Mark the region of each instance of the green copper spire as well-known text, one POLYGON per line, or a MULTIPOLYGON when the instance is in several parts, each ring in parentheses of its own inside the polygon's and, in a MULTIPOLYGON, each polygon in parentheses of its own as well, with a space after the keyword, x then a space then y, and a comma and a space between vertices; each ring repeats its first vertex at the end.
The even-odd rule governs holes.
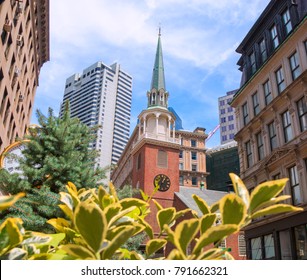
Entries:
POLYGON ((159 32, 157 48, 156 53, 154 66, 153 71, 151 86, 151 89, 155 88, 157 90, 163 89, 166 90, 165 87, 164 67, 163 64, 162 48, 161 41, 161 28, 159 28, 159 32))

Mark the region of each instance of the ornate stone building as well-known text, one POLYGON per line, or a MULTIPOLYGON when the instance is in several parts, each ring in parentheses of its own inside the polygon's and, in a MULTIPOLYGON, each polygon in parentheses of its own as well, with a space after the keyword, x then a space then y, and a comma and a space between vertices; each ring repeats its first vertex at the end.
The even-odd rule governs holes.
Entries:
POLYGON ((303 212, 279 215, 254 221, 245 231, 249 259, 307 259, 307 113, 307 8, 306 1, 272 0, 265 9, 239 46, 236 51, 241 54, 238 64, 242 73, 241 87, 232 101, 232 106, 235 107, 238 133, 234 136, 238 144, 241 177, 250 191, 264 181, 287 177, 289 180, 284 193, 293 197, 286 202, 305 208, 303 212))
POLYGON ((40 69, 45 62, 49 60, 49 0, 43 0, 39 1, 35 0, 2 0, 0 3, 0 30, 1 34, 0 45, 0 141, 0 153, 11 143, 18 138, 22 138, 25 133, 31 117, 36 89, 38 85, 40 69))

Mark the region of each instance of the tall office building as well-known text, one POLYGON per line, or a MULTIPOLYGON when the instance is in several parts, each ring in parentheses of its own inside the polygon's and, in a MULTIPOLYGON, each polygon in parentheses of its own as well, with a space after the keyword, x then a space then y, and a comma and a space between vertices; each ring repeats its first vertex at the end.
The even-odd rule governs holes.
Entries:
POLYGON ((224 144, 229 142, 234 141, 234 136, 236 132, 235 114, 234 111, 233 107, 230 106, 231 101, 237 90, 233 90, 226 93, 226 95, 218 98, 219 119, 220 121, 220 140, 221 144, 224 144))
POLYGON ((251 224, 244 228, 247 242, 247 254, 249 259, 307 259, 307 93, 307 9, 306 0, 272 0, 267 6, 251 29, 237 48, 237 52, 241 54, 238 64, 242 72, 241 87, 234 97, 232 103, 235 108, 238 132, 235 137, 238 143, 241 178, 249 190, 253 189, 259 184, 269 180, 281 178, 290 178, 282 194, 292 196, 286 202, 296 206, 300 206, 305 210, 300 212, 275 215, 253 220, 251 224))
POLYGON ((0 153, 9 145, 17 139, 23 137, 30 122, 36 89, 38 85, 40 70, 43 64, 49 60, 49 0, 44 0, 38 1, 34 0, 16 1, 6 1, 0 0, 0 94, 0 153))
POLYGON ((98 150, 100 155, 97 164, 101 167, 111 166, 112 164, 116 164, 129 139, 132 91, 132 77, 121 69, 119 64, 115 63, 110 66, 105 65, 101 62, 98 62, 83 70, 83 74, 74 74, 66 80, 63 102, 61 106, 60 117, 63 112, 63 108, 66 100, 70 101, 71 117, 78 117, 80 121, 89 126, 99 125, 96 142, 92 143, 91 148, 98 150))

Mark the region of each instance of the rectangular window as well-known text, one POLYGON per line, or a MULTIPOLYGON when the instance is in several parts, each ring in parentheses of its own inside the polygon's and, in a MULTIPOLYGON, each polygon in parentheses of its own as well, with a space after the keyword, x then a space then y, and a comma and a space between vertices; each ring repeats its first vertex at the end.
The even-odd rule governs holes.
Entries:
POLYGON ((234 134, 232 132, 229 136, 229 138, 230 140, 234 139, 234 134))
POLYGON ((183 176, 179 176, 179 185, 182 186, 184 185, 184 180, 183 176))
POLYGON ((289 57, 289 61, 291 70, 292 78, 294 80, 301 74, 301 70, 299 64, 299 60, 297 52, 294 53, 294 54, 289 57))
POLYGON ((227 110, 229 112, 233 112, 233 108, 232 107, 228 107, 227 110))
POLYGON ((255 117, 258 113, 259 115, 260 109, 260 107, 258 99, 258 94, 257 92, 253 94, 252 97, 253 107, 254 115, 255 117))
POLYGON ((223 143, 225 141, 227 141, 227 135, 223 135, 222 138, 223 143))
POLYGON ((294 228, 295 236, 295 240, 297 256, 297 259, 302 260, 306 260, 307 258, 307 224, 303 224, 294 228))
POLYGON ((288 110, 282 114, 282 119, 284 134, 284 138, 286 143, 292 140, 293 136, 291 123, 291 119, 289 111, 288 110))
POLYGON ((251 147, 251 141, 249 141, 245 143, 246 154, 247 168, 251 167, 253 164, 252 150, 251 147))
POLYGON ((270 30, 271 37, 274 49, 276 49, 279 45, 279 41, 278 36, 276 24, 275 26, 274 24, 270 30))
POLYGON ((179 163, 179 170, 184 170, 184 166, 183 163, 179 163))
POLYGON ((285 83, 283 71, 282 67, 280 67, 275 73, 277 85, 277 89, 279 94, 285 89, 285 83))
POLYGON ((234 130, 234 124, 230 124, 229 126, 229 130, 234 130))
POLYGON ((257 144, 258 155, 258 159, 261 160, 264 158, 264 150, 263 139, 261 131, 260 134, 259 132, 256 136, 257 144))
POLYGON ((307 103, 305 97, 302 97, 297 103, 297 109, 299 120, 301 132, 307 130, 307 103))
POLYGON ((192 177, 192 184, 193 186, 197 186, 197 177, 192 177))
POLYGON ((221 123, 225 123, 226 122, 226 118, 224 117, 221 118, 221 123))
POLYGON ((276 147, 277 149, 277 137, 275 127, 275 123, 274 121, 268 125, 268 130, 269 134, 270 146, 272 152, 276 147))
POLYGON ((243 119, 243 124, 246 125, 249 121, 248 106, 246 101, 245 105, 244 103, 242 107, 243 119))
POLYGON ((196 164, 192 164, 191 169, 193 170, 191 171, 197 172, 197 165, 196 164))
POLYGON ((197 152, 193 152, 192 150, 191 155, 191 159, 193 160, 197 160, 197 152))
POLYGON ((281 258, 283 260, 291 260, 293 259, 292 255, 291 244, 291 239, 290 232, 289 230, 279 231, 279 242, 280 246, 281 258))
POLYGON ((196 140, 192 139, 191 140, 191 147, 196 147, 197 145, 197 144, 196 140))
POLYGON ((182 159, 183 157, 183 151, 181 151, 183 150, 179 151, 179 158, 182 159))
POLYGON ((225 109, 221 109, 220 112, 220 114, 225 114, 225 109))
POLYGON ((272 100, 272 95, 270 86, 270 82, 268 79, 263 85, 264 94, 265 100, 265 105, 268 105, 272 100))
POLYGON ((250 64, 251 74, 254 74, 256 71, 256 63, 255 54, 253 51, 249 56, 249 60, 250 64))
POLYGON ((230 116, 228 116, 228 121, 230 121, 234 120, 234 116, 232 115, 230 116))
POLYGON ((251 239, 251 259, 254 260, 258 260, 262 259, 262 252, 261 237, 259 237, 251 239))
POLYGON ((301 190, 299 183, 297 169, 296 165, 289 169, 289 175, 290 181, 289 179, 291 191, 293 204, 296 205, 300 204, 302 203, 301 190))
POLYGON ((289 34, 292 30, 292 24, 291 22, 289 10, 288 9, 282 14, 282 18, 286 33, 287 34, 289 34))
POLYGON ((265 62, 267 58, 267 55, 266 42, 264 38, 260 41, 259 46, 261 58, 261 62, 263 63, 265 62))
POLYGON ((220 100, 222 101, 219 101, 220 106, 224 106, 225 105, 225 101, 224 100, 220 100))
POLYGON ((222 132, 226 132, 227 128, 226 126, 222 126, 221 129, 222 132))
POLYGON ((272 234, 269 234, 264 236, 264 247, 265 259, 275 259, 275 254, 274 239, 272 234))

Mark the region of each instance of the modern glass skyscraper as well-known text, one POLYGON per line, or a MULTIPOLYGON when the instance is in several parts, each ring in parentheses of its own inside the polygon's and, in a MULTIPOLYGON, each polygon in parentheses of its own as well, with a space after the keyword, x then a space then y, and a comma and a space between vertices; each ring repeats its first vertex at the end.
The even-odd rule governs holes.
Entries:
POLYGON ((78 117, 80 121, 89 126, 99 125, 96 142, 92 143, 91 148, 98 150, 100 155, 99 159, 97 163, 100 167, 104 167, 116 164, 129 139, 131 110, 132 88, 132 77, 127 73, 122 71, 118 62, 108 66, 101 62, 98 62, 83 70, 82 74, 74 74, 66 80, 65 90, 60 112, 60 116, 62 115, 65 101, 69 99, 71 112, 71 117, 78 117))

